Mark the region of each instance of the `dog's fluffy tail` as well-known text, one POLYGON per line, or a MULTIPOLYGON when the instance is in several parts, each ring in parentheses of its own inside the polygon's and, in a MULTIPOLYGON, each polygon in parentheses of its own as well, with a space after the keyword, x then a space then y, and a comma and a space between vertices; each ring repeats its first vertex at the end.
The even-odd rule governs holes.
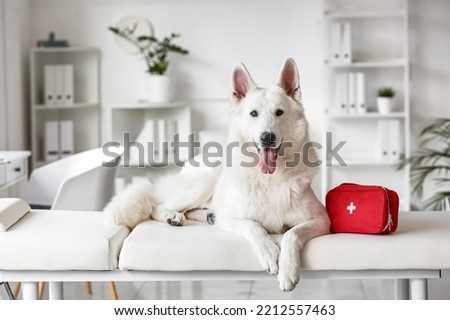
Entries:
POLYGON ((150 219, 152 212, 156 207, 156 202, 153 197, 153 185, 148 181, 139 182, 130 184, 122 191, 113 197, 104 209, 104 212, 110 214, 113 223, 126 226, 132 229, 137 225, 143 221, 150 219))

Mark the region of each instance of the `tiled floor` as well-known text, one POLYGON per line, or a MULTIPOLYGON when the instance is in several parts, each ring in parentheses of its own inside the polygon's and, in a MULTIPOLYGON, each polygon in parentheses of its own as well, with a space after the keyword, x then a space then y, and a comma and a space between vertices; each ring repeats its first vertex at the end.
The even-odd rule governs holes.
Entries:
MULTIPOLYGON (((225 300, 233 299, 242 300, 262 300, 266 299, 275 300, 281 299, 285 300, 296 299, 353 299, 357 300, 364 299, 393 299, 394 280, 308 280, 304 279, 293 292, 284 293, 279 290, 275 281, 230 281, 192 282, 117 282, 116 286, 120 299, 142 300, 165 299, 202 299, 225 300)), ((88 296, 84 283, 66 283, 64 287, 65 299, 112 299, 106 283, 92 283, 93 295, 88 296)), ((450 299, 450 271, 444 271, 442 279, 429 280, 429 299, 450 299)))

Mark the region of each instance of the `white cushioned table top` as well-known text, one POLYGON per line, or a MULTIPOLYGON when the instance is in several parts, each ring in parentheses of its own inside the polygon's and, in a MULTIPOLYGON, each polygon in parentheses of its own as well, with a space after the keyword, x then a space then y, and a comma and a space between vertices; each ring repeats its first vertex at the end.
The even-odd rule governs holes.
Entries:
MULTIPOLYGON (((406 212, 400 214, 398 230, 392 235, 332 234, 318 237, 308 242, 302 252, 302 265, 304 269, 321 270, 408 269, 450 269, 450 212, 406 212)), ((124 242, 119 261, 119 268, 123 270, 154 270, 177 271, 214 270, 263 271, 248 241, 242 237, 221 230, 216 226, 188 221, 187 225, 180 227, 172 227, 166 224, 153 221, 146 221, 135 228, 124 242)), ((278 243, 282 237, 275 234, 274 238, 278 243)))
POLYGON ((111 270, 117 268, 118 256, 124 240, 130 232, 127 228, 110 223, 110 218, 108 214, 101 212, 42 210, 33 210, 22 218, 5 232, 0 232, 0 270, 111 270))

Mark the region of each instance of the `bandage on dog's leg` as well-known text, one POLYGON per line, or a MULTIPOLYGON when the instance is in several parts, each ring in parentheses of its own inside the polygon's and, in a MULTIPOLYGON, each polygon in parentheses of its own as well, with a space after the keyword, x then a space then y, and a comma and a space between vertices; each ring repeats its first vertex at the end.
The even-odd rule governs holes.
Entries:
POLYGON ((182 226, 186 218, 185 217, 183 213, 167 209, 162 208, 158 208, 151 216, 152 219, 161 222, 165 222, 173 226, 182 226))
POLYGON ((190 220, 208 223, 209 224, 214 224, 215 218, 215 216, 213 212, 208 209, 210 208, 202 207, 200 208, 196 208, 190 209, 185 212, 185 217, 190 220))

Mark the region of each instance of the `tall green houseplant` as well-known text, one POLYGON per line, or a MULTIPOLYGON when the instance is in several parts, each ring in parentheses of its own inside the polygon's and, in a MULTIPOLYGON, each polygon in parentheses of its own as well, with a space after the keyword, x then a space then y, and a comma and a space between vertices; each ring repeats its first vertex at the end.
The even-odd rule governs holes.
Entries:
POLYGON ((434 195, 424 201, 423 204, 425 209, 441 211, 450 210, 450 119, 438 119, 423 129, 421 133, 421 143, 419 149, 411 157, 404 160, 397 166, 398 170, 409 164, 411 167, 411 175, 410 180, 412 189, 412 193, 417 199, 421 200, 423 196, 424 185, 427 180, 432 180, 437 189, 434 195))
POLYGON ((174 39, 178 38, 181 35, 174 33, 160 40, 153 36, 146 36, 146 35, 134 37, 127 32, 116 27, 108 27, 109 30, 120 37, 126 40, 137 48, 144 59, 146 63, 147 69, 146 71, 150 74, 164 75, 167 71, 169 66, 168 53, 171 52, 183 55, 187 55, 189 51, 173 43, 174 39))

